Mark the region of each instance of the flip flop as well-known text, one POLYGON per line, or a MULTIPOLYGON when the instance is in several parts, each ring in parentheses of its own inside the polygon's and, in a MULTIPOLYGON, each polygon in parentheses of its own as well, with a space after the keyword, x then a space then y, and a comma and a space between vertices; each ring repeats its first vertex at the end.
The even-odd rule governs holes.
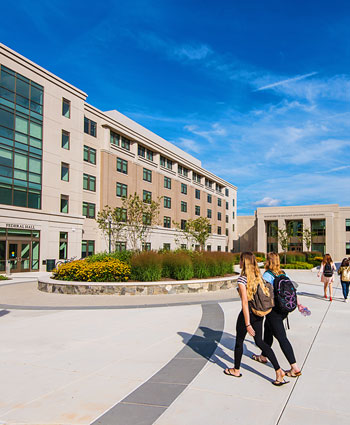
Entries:
POLYGON ((230 372, 230 368, 225 369, 223 372, 225 375, 231 376, 237 378, 243 377, 242 376, 242 374, 238 375, 238 376, 233 374, 230 372))
POLYGON ((253 354, 251 358, 256 361, 260 363, 265 364, 267 363, 267 361, 263 361, 259 355, 257 355, 253 354))
POLYGON ((282 386, 288 383, 289 383, 289 381, 285 381, 283 378, 283 381, 278 381, 276 380, 271 383, 275 386, 282 386))
POLYGON ((302 374, 302 372, 301 371, 294 373, 293 374, 292 370, 287 370, 289 371, 285 371, 285 375, 289 377, 295 378, 301 376, 302 374))

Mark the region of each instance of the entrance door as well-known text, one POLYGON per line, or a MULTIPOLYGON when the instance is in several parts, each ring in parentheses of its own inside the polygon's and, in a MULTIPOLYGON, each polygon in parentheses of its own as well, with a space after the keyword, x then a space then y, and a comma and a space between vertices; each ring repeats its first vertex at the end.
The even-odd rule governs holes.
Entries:
POLYGON ((13 242, 9 241, 8 246, 8 258, 10 261, 10 268, 12 273, 19 272, 25 272, 30 270, 30 242, 19 241, 13 242))

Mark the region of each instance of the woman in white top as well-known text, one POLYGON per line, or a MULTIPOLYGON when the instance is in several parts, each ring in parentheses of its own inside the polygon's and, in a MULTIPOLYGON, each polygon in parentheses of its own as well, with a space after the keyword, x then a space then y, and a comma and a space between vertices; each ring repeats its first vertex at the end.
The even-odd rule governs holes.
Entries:
POLYGON ((284 379, 285 373, 280 367, 276 357, 271 347, 263 341, 262 334, 263 317, 258 316, 253 313, 249 307, 248 301, 253 299, 259 285, 265 294, 268 295, 269 291, 262 278, 260 272, 255 256, 250 252, 243 252, 240 257, 241 274, 237 281, 242 304, 242 309, 238 317, 236 327, 236 340, 234 352, 234 368, 228 368, 224 370, 224 374, 234 377, 241 377, 240 366, 243 353, 243 345, 247 332, 253 337, 256 344, 265 354, 272 364, 275 370, 276 378, 272 383, 276 386, 281 386, 287 383, 284 379))
POLYGON ((334 277, 333 274, 335 270, 336 272, 336 267, 330 255, 331 254, 325 254, 322 261, 319 272, 318 271, 318 276, 319 278, 321 274, 321 280, 324 284, 324 298, 327 299, 327 287, 329 287, 329 298, 331 302, 332 300, 332 285, 334 281, 334 277))

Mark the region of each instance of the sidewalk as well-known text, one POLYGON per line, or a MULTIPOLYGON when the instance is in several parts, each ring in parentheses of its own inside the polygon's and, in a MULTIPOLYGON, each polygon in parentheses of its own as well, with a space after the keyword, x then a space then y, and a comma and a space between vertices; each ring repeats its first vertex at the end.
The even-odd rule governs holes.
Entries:
MULTIPOLYGON (((303 304, 311 308, 312 316, 305 317, 295 311, 290 317, 291 328, 288 332, 304 375, 279 388, 270 385, 275 373, 271 367, 250 360, 251 354, 258 352, 251 339, 246 340, 241 379, 230 378, 222 373, 224 368, 232 365, 236 318, 241 307, 234 290, 227 294, 167 296, 147 297, 151 305, 140 299, 146 297, 82 296, 39 294, 34 283, 0 286, 0 331, 2 343, 0 347, 0 423, 15 425, 76 425, 80 424, 125 425, 173 425, 238 424, 243 425, 346 424, 350 423, 350 414, 347 407, 349 371, 347 359, 350 346, 348 323, 350 316, 350 304, 340 303, 341 293, 340 287, 334 291, 335 300, 331 303, 321 298, 323 290, 316 273, 308 271, 288 271, 299 284, 298 290, 303 304)), ((287 368, 287 364, 277 344, 273 345, 282 367, 287 368)))

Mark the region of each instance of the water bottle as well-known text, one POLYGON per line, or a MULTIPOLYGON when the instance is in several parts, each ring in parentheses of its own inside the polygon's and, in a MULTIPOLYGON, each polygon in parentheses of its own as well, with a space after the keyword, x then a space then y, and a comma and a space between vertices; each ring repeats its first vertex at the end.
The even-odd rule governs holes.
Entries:
POLYGON ((306 307, 302 306, 301 307, 299 310, 302 315, 306 317, 306 316, 310 316, 311 315, 311 311, 306 307))

